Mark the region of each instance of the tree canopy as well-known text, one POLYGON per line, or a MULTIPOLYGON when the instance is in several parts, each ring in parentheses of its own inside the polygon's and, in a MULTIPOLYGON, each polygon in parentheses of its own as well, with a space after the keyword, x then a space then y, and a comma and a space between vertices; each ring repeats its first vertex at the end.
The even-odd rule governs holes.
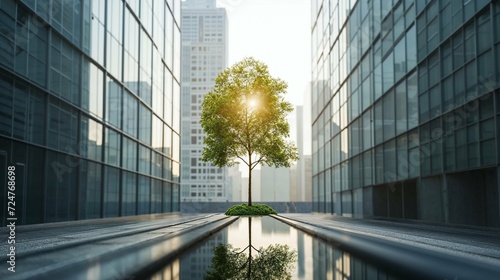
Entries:
POLYGON ((219 73, 215 81, 214 89, 206 94, 202 103, 201 125, 206 135, 202 158, 203 161, 211 162, 218 167, 237 165, 239 159, 247 165, 249 170, 249 205, 251 205, 251 171, 259 164, 277 167, 290 167, 298 158, 297 149, 293 143, 286 139, 289 135, 290 128, 286 118, 287 114, 293 110, 292 105, 283 99, 287 88, 287 83, 281 79, 271 77, 266 64, 252 58, 246 58, 231 67, 219 73))

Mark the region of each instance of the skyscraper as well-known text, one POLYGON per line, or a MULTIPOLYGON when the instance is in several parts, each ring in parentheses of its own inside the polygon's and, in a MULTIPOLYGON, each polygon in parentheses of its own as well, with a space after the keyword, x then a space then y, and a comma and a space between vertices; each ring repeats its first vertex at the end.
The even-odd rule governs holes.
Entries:
POLYGON ((181 195, 181 201, 224 201, 232 200, 227 167, 219 168, 207 162, 203 162, 201 159, 205 136, 200 123, 202 96, 213 88, 215 79, 219 72, 227 68, 227 18, 225 9, 216 7, 216 0, 188 0, 182 2, 182 86, 181 90, 182 100, 182 138, 181 151, 182 173, 181 184, 182 188, 181 195))
POLYGON ((179 211, 180 111, 180 1, 125 1, 119 0, 29 1, 1 0, 0 5, 0 181, 0 213, 4 224, 6 220, 7 166, 15 166, 15 199, 18 224, 26 224, 179 211))
POLYGON ((387 217, 500 227, 499 143, 500 85, 500 1, 437 0, 405 1, 359 0, 355 1, 313 1, 312 14, 312 77, 314 82, 312 92, 313 187, 314 211, 361 217, 387 217))
MULTIPOLYGON (((305 126, 310 124, 310 115, 309 117, 310 110, 304 111, 304 106, 296 106, 296 129, 297 133, 296 140, 299 155, 299 159, 294 166, 295 167, 291 170, 296 173, 295 177, 295 190, 291 190, 291 194, 295 193, 295 195, 291 195, 291 201, 304 201, 311 202, 311 194, 312 190, 311 188, 312 182, 310 162, 310 147, 306 147, 306 145, 310 144, 310 132, 307 136, 306 131, 311 132, 305 126)), ((294 185, 293 178, 292 180, 292 186, 294 185)))

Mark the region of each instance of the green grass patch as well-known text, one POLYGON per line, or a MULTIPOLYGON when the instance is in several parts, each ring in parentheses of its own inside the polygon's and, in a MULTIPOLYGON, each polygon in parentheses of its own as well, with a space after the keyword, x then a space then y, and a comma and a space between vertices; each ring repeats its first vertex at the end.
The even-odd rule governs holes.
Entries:
POLYGON ((238 205, 235 205, 228 209, 225 213, 226 215, 233 216, 240 216, 253 215, 258 216, 262 215, 277 214, 277 212, 272 208, 264 204, 254 204, 251 206, 246 205, 248 204, 242 204, 238 205))

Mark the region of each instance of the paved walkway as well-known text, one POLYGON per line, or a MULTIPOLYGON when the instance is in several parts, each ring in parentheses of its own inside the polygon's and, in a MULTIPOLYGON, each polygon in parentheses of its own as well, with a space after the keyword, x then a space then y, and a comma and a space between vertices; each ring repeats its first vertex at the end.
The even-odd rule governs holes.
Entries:
POLYGON ((500 263, 500 229, 480 228, 437 225, 426 223, 400 222, 396 222, 380 220, 356 219, 322 214, 282 214, 281 216, 289 218, 304 223, 318 226, 329 229, 341 229, 347 231, 360 233, 379 238, 433 250, 443 250, 453 254, 473 256, 500 263))
POLYGON ((282 214, 274 217, 316 237, 324 239, 343 250, 350 252, 389 271, 406 279, 410 274, 416 279, 500 279, 500 230, 474 227, 455 227, 416 222, 397 222, 378 220, 355 219, 321 214, 282 214))
MULTIPOLYGON (((8 246, 7 242, 2 242, 0 246, 0 263, 4 263, 0 269, 0 279, 118 279, 125 278, 136 273, 140 270, 146 270, 158 262, 162 262, 177 255, 183 250, 200 240, 209 236, 235 219, 221 214, 191 214, 187 215, 175 214, 166 215, 162 214, 128 217, 21 226, 16 228, 16 273, 7 271, 7 260, 8 246)), ((1 236, 7 236, 6 230, 2 229, 1 236)))
MULTIPOLYGON (((7 255, 10 245, 5 241, 0 243, 0 279, 140 279, 141 275, 138 271, 151 271, 179 254, 189 246, 207 237, 237 218, 221 214, 157 214, 151 215, 89 220, 22 226, 16 227, 16 273, 8 272, 7 255)), ((356 219, 320 214, 282 214, 276 217, 314 235, 362 253, 367 253, 377 260, 388 262, 403 262, 396 265, 407 269, 418 268, 418 259, 424 267, 434 264, 435 268, 455 265, 454 270, 460 269, 455 259, 441 259, 442 253, 459 258, 470 260, 479 267, 485 263, 485 271, 493 267, 500 269, 500 230, 468 227, 454 227, 422 223, 356 219), (408 248, 416 248, 421 250, 416 253, 408 248)), ((0 236, 8 237, 8 228, 0 228, 0 236)))

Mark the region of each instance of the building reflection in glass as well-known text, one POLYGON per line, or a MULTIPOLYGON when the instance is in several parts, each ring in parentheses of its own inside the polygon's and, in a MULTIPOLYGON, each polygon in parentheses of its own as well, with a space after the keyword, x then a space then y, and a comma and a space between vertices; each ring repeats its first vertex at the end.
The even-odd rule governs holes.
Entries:
MULTIPOLYGON (((396 279, 375 266, 364 261, 358 257, 340 249, 338 245, 329 243, 311 236, 270 217, 242 217, 211 237, 180 256, 177 260, 180 267, 180 279, 204 279, 213 257, 213 248, 220 244, 229 244, 234 248, 239 248, 238 252, 242 251, 242 247, 246 249, 245 255, 248 256, 248 247, 250 243, 256 249, 267 248, 271 245, 288 245, 289 249, 296 252, 295 260, 290 271, 291 279, 302 279, 306 280, 317 279, 396 279)), ((164 272, 160 270, 152 279, 178 279, 176 278, 163 278, 164 272)), ((252 256, 258 256, 257 252, 252 249, 252 256)), ((171 269, 170 262, 165 268, 171 269)))

